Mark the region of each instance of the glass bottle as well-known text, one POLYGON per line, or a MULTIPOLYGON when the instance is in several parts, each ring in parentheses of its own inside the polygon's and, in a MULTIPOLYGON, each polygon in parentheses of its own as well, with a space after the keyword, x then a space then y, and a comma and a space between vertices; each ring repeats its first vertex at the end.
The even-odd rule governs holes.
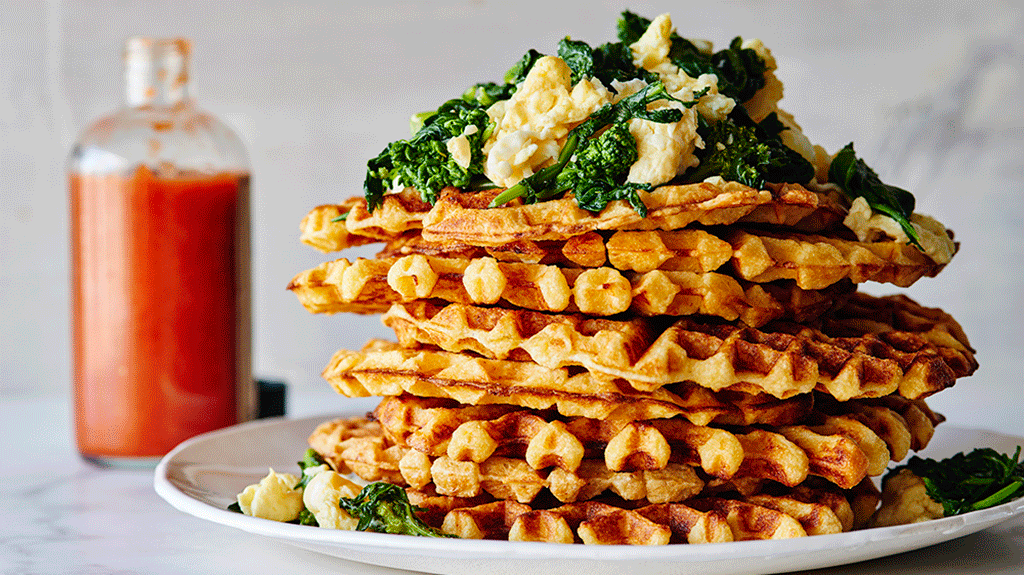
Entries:
POLYGON ((124 107, 87 127, 71 150, 68 165, 71 228, 73 387, 77 447, 83 457, 104 465, 150 466, 180 442, 191 436, 254 418, 250 352, 250 296, 249 167, 245 146, 227 126, 196 107, 189 95, 190 44, 186 39, 135 38, 127 40, 124 54, 126 99, 124 107))

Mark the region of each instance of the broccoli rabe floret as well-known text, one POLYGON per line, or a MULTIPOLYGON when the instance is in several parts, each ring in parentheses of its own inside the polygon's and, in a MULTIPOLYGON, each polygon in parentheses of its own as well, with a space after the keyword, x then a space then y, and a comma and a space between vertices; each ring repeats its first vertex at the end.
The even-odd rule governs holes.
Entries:
POLYGON ((629 131, 628 123, 619 123, 611 126, 599 136, 589 141, 587 146, 577 152, 575 161, 569 163, 556 179, 556 187, 564 189, 572 189, 577 203, 581 208, 593 211, 599 211, 605 207, 610 200, 627 199, 637 211, 644 211, 645 207, 635 192, 641 188, 649 192, 652 188, 651 184, 619 183, 627 176, 631 166, 638 158, 635 139, 629 131))
POLYGON ((423 121, 423 125, 411 139, 392 142, 379 155, 368 162, 364 190, 368 206, 371 211, 380 205, 385 190, 398 186, 416 187, 425 202, 434 203, 440 190, 448 186, 466 187, 475 175, 482 174, 483 162, 482 142, 488 138, 492 130, 490 120, 484 107, 478 102, 468 102, 460 98, 448 101, 423 121), (449 139, 464 135, 467 126, 475 126, 476 130, 466 134, 472 154, 468 167, 461 166, 448 152, 446 143, 449 139))
POLYGON ((815 176, 814 167, 796 151, 786 146, 778 135, 781 124, 773 113, 759 125, 749 118, 741 107, 737 107, 726 119, 710 124, 700 118, 698 131, 704 142, 704 150, 697 153, 700 164, 683 175, 684 182, 697 182, 712 176, 720 176, 726 180, 738 182, 751 187, 761 189, 768 182, 806 183, 815 176))

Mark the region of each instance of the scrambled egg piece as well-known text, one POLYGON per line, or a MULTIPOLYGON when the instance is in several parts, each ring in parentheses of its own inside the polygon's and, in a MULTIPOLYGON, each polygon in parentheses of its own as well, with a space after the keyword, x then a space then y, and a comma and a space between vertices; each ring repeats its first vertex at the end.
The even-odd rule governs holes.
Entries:
POLYGON ((359 521, 340 508, 339 503, 340 497, 351 498, 356 497, 361 489, 359 485, 347 479, 325 465, 312 469, 307 469, 306 474, 312 471, 316 474, 307 485, 300 500, 315 517, 320 527, 324 528, 350 530, 354 529, 359 521))
MULTIPOLYGON (((691 167, 697 165, 698 161, 693 152, 698 145, 702 147, 703 142, 696 132, 697 124, 696 114, 693 109, 687 109, 678 102, 664 100, 650 104, 649 109, 673 108, 681 110, 682 116, 680 121, 672 123, 661 123, 638 119, 631 120, 629 124, 630 133, 636 141, 638 158, 631 167, 626 181, 637 183, 649 183, 657 185, 667 182, 691 167)), ((613 87, 617 92, 615 101, 642 90, 647 84, 641 80, 633 80, 625 83, 613 82, 613 87)), ((692 99, 691 93, 685 99, 692 99)))
POLYGON ((773 55, 760 39, 747 39, 741 43, 741 48, 754 50, 765 63, 767 69, 765 73, 765 85, 747 101, 742 104, 752 119, 759 123, 773 111, 778 111, 778 102, 783 98, 784 88, 782 83, 775 74, 777 63, 773 55))
POLYGON ((487 112, 496 125, 496 130, 484 147, 487 158, 483 173, 498 186, 509 187, 554 161, 558 155, 569 131, 584 120, 602 105, 611 101, 611 94, 598 79, 585 79, 571 86, 571 69, 561 58, 547 55, 537 60, 511 99, 495 103, 487 112))
POLYGON ((295 520, 303 508, 303 491, 294 489, 300 479, 294 475, 285 473, 277 473, 270 469, 268 475, 257 484, 247 486, 243 492, 237 495, 237 500, 243 513, 250 516, 285 522, 295 520))
MULTIPOLYGON (((886 236, 900 243, 908 243, 909 239, 899 224, 893 219, 885 214, 873 212, 865 198, 859 197, 853 201, 843 224, 856 233, 859 240, 863 242, 875 241, 886 236)), ((924 253, 937 263, 944 264, 950 261, 956 250, 955 245, 942 224, 930 216, 914 213, 909 218, 911 224, 916 231, 924 253)))
POLYGON ((908 469, 902 469, 895 475, 887 478, 883 487, 883 500, 880 508, 871 519, 869 525, 873 527, 881 527, 914 523, 940 518, 944 516, 943 506, 928 497, 923 481, 908 469))
POLYGON ((477 125, 469 124, 464 128, 463 133, 458 136, 449 139, 446 143, 446 148, 454 161, 458 165, 464 169, 468 169, 471 162, 472 155, 472 151, 468 136, 475 134, 478 130, 477 125))
MULTIPOLYGON (((692 99, 692 94, 705 88, 709 88, 709 92, 701 98, 696 108, 701 115, 712 121, 722 120, 732 111, 736 103, 733 99, 718 93, 718 77, 713 74, 704 74, 694 79, 672 63, 668 56, 671 46, 671 35, 674 29, 669 14, 662 14, 653 20, 645 32, 630 48, 633 54, 634 64, 644 69, 658 74, 660 79, 670 94, 684 101, 692 99)), ((710 43, 707 48, 710 52, 710 43)))

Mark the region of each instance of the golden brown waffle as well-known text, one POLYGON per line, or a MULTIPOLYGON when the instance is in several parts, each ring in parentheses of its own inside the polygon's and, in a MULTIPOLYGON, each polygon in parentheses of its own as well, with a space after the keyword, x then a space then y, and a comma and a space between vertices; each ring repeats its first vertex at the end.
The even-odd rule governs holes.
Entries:
POLYGON ((391 303, 424 299, 437 299, 458 303, 491 305, 496 304, 547 312, 576 312, 604 316, 630 311, 642 315, 712 315, 731 320, 738 319, 755 326, 780 317, 803 321, 814 318, 833 307, 854 289, 851 283, 836 284, 826 290, 804 291, 789 282, 770 284, 743 284, 729 276, 717 273, 665 272, 658 270, 644 273, 622 272, 608 267, 591 269, 565 268, 549 265, 500 262, 492 258, 470 259, 433 257, 416 254, 398 258, 339 260, 325 263, 297 275, 287 286, 311 313, 377 313, 385 311, 391 303))
POLYGON ((448 398, 467 405, 510 405, 538 409, 555 409, 563 415, 603 419, 650 419, 680 416, 697 425, 705 425, 713 421, 732 424, 772 423, 789 420, 808 405, 809 396, 796 396, 783 401, 761 394, 739 394, 726 390, 716 393, 696 385, 684 383, 662 387, 650 392, 639 392, 620 382, 599 379, 586 372, 570 374, 568 370, 549 370, 533 363, 486 360, 466 355, 410 350, 393 343, 373 339, 360 353, 341 350, 333 356, 323 375, 336 391, 348 397, 395 396, 407 393, 421 397, 448 398))
POLYGON ((887 446, 910 443, 910 435, 929 436, 931 429, 917 433, 894 411, 885 413, 894 424, 885 426, 872 419, 859 419, 855 416, 823 416, 817 425, 800 425, 763 429, 746 428, 736 431, 696 426, 680 420, 639 421, 549 420, 528 411, 514 411, 491 420, 471 420, 456 427, 443 450, 432 445, 421 451, 384 432, 398 426, 390 417, 391 405, 381 410, 383 425, 364 419, 337 420, 320 425, 310 437, 310 445, 340 470, 350 470, 368 481, 382 480, 419 489, 431 485, 438 494, 470 498, 486 493, 495 498, 532 502, 544 489, 561 502, 585 501, 609 491, 626 500, 644 500, 652 503, 682 501, 704 491, 704 476, 725 480, 770 480, 793 488, 811 476, 821 477, 843 489, 851 489, 869 475, 880 475, 897 452, 887 446), (860 421, 876 424, 875 430, 860 421), (595 453, 603 458, 587 458, 595 453))
POLYGON ((693 318, 680 318, 671 323, 662 318, 604 319, 571 314, 557 315, 518 310, 423 302, 393 305, 383 319, 404 347, 437 346, 449 352, 471 351, 489 358, 533 362, 552 369, 579 365, 594 373, 623 378, 638 390, 650 390, 669 383, 689 380, 714 390, 738 385, 746 389, 766 392, 780 398, 820 389, 841 400, 899 393, 910 398, 924 397, 954 384, 956 379, 972 374, 977 364, 959 326, 948 314, 921 306, 903 296, 879 298, 857 293, 850 304, 822 320, 820 329, 790 324, 770 324, 760 329, 693 318))
POLYGON ((857 284, 872 281, 895 284, 907 288, 923 276, 935 277, 946 265, 937 263, 912 244, 892 241, 860 242, 836 238, 790 233, 785 234, 765 232, 752 233, 737 229, 726 236, 734 250, 731 260, 733 268, 740 278, 760 283, 782 279, 793 279, 803 289, 821 289, 846 278, 857 284))
POLYGON ((560 241, 519 241, 498 246, 479 247, 457 242, 431 242, 416 234, 401 237, 388 243, 377 257, 398 257, 417 253, 429 256, 471 258, 492 257, 500 261, 526 263, 535 263, 573 267, 595 268, 607 265, 618 270, 644 272, 656 270, 702 273, 717 270, 733 257, 733 249, 729 243, 704 230, 696 229, 677 230, 619 231, 604 235, 592 231, 560 241))
POLYGON ((882 495, 868 479, 847 491, 819 481, 809 480, 804 484, 791 488, 764 484, 742 493, 727 489, 720 492, 709 492, 698 498, 682 503, 653 504, 641 506, 614 497, 557 506, 520 503, 512 500, 481 501, 481 497, 470 499, 438 495, 430 490, 424 491, 406 488, 410 501, 424 509, 419 513, 429 524, 464 538, 484 538, 573 543, 585 542, 577 532, 581 518, 613 513, 612 530, 601 527, 586 530, 595 536, 589 541, 616 544, 638 544, 650 540, 650 524, 640 521, 634 514, 671 529, 670 543, 700 543, 765 538, 778 532, 779 521, 792 524, 772 513, 761 514, 762 521, 750 521, 763 512, 723 501, 743 503, 781 512, 795 519, 808 535, 847 531, 864 527, 877 507, 882 495), (639 533, 623 528, 631 525, 641 526, 639 533))
POLYGON ((494 209, 485 206, 499 191, 478 194, 450 194, 441 198, 423 221, 423 236, 430 241, 457 241, 480 246, 500 245, 522 240, 560 240, 595 230, 661 229, 665 230, 680 229, 692 224, 721 225, 739 222, 769 223, 811 231, 826 229, 844 218, 846 209, 836 193, 816 193, 798 185, 784 184, 770 190, 756 190, 735 182, 703 183, 663 186, 651 192, 639 191, 640 197, 648 208, 647 217, 642 217, 624 201, 615 201, 597 215, 579 208, 572 197, 526 205, 516 205, 494 209))
POLYGON ((355 205, 359 202, 360 198, 351 198, 339 205, 321 205, 310 211, 303 219, 300 224, 300 241, 325 253, 350 247, 354 247, 380 241, 371 236, 352 234, 345 227, 345 223, 334 221, 339 217, 350 212, 355 205))
POLYGON ((728 261, 739 278, 758 283, 787 279, 794 280, 800 288, 808 290, 822 289, 846 279, 856 283, 875 281, 908 287, 922 277, 935 277, 945 265, 936 263, 913 245, 892 241, 860 242, 853 240, 816 235, 735 229, 711 229, 723 239, 703 229, 624 231, 601 234, 593 231, 561 241, 519 241, 498 246, 479 247, 451 241, 431 242, 416 234, 407 235, 388 243, 378 256, 384 258, 420 254, 437 257, 472 258, 492 257, 500 261, 591 268, 606 266, 625 271, 647 272, 655 270, 703 273, 717 270, 728 261))
POLYGON ((795 184, 782 184, 770 190, 756 190, 733 182, 663 186, 651 192, 639 191, 641 198, 648 208, 648 217, 641 217, 626 201, 614 201, 597 214, 579 208, 572 197, 525 205, 516 203, 496 208, 487 208, 488 203, 502 190, 479 192, 460 192, 451 188, 444 191, 440 200, 432 207, 422 202, 412 189, 385 196, 382 207, 370 214, 362 198, 350 199, 340 207, 320 206, 307 215, 302 237, 317 237, 314 248, 338 250, 354 245, 352 238, 363 236, 382 241, 393 239, 408 231, 422 228, 424 237, 432 241, 454 241, 479 246, 497 246, 519 241, 563 240, 595 230, 664 230, 681 229, 692 223, 715 225, 743 222, 776 224, 812 232, 827 229, 842 220, 847 210, 837 192, 814 192, 795 184), (348 213, 344 222, 333 222, 323 212, 348 213))
MULTIPOLYGON (((737 475, 744 460, 753 460, 755 454, 745 453, 744 444, 753 445, 760 436, 743 437, 742 431, 753 432, 752 428, 740 428, 737 432, 711 427, 697 426, 679 418, 655 420, 598 420, 587 418, 559 418, 556 413, 521 409, 508 406, 465 406, 443 400, 404 396, 385 398, 373 412, 385 438, 393 444, 412 448, 434 458, 446 455, 453 460, 482 462, 494 455, 523 459, 535 470, 554 466, 572 473, 584 459, 603 459, 608 470, 621 471, 664 468, 670 462, 700 467, 707 475, 729 480, 737 475)), ((782 429, 781 435, 800 437, 801 428, 819 435, 841 435, 854 440, 867 459, 867 475, 881 475, 890 461, 902 461, 910 450, 925 447, 942 418, 931 412, 922 400, 913 401, 891 396, 884 403, 862 400, 823 403, 820 410, 808 410, 782 429)), ((813 462, 810 457, 797 471, 770 477, 791 486, 803 480, 813 462)), ((784 446, 796 451, 777 437, 763 439, 765 445, 784 446)))
POLYGON ((303 219, 300 226, 300 241, 326 253, 375 242, 392 240, 411 230, 419 229, 424 216, 432 207, 423 201, 415 190, 405 189, 399 192, 386 195, 380 208, 372 214, 367 211, 365 199, 361 197, 352 197, 337 205, 321 205, 310 211, 303 219), (344 220, 336 219, 343 216, 344 220))

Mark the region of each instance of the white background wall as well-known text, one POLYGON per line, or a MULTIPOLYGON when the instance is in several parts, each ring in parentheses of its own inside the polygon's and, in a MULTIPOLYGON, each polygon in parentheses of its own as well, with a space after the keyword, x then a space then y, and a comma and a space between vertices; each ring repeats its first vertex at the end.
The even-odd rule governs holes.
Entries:
MULTIPOLYGON (((0 396, 66 393, 69 387, 68 226, 63 160, 75 136, 89 121, 119 105, 121 90, 120 49, 125 37, 136 34, 187 36, 194 41, 194 80, 198 102, 238 129, 249 148, 253 165, 254 361, 257 375, 287 379, 293 394, 326 393, 318 374, 331 353, 339 347, 358 348, 368 337, 387 335, 377 318, 309 316, 284 288, 291 277, 325 258, 297 241, 297 224, 310 207, 360 193, 365 162, 391 140, 406 137, 409 114, 432 108, 476 81, 495 80, 530 46, 551 54, 564 34, 596 44, 612 40, 620 2, 493 1, 376 2, 66 2, 0 1, 0 396)), ((727 43, 733 36, 760 37, 776 54, 787 95, 783 102, 813 141, 833 151, 850 141, 889 182, 914 190, 920 211, 934 215, 955 230, 962 251, 938 278, 922 280, 908 292, 926 305, 943 307, 960 320, 979 352, 980 372, 930 402, 955 422, 1024 434, 1020 408, 1024 334, 1024 25, 1020 2, 831 1, 807 2, 632 2, 627 7, 649 17, 670 11, 681 35, 727 43)), ((324 412, 342 408, 341 399, 323 404, 324 412)), ((872 293, 890 293, 896 288, 875 285, 872 293)))

